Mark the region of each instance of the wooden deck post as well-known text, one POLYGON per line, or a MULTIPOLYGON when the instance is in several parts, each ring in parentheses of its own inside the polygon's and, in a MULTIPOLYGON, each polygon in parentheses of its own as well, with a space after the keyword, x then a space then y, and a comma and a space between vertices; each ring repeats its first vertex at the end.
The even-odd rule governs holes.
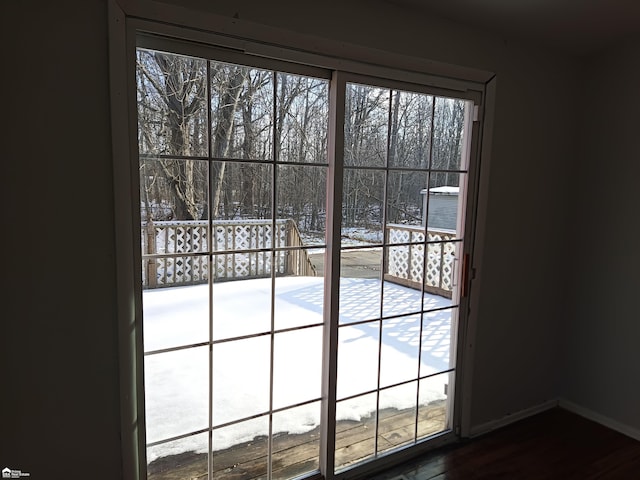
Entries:
MULTIPOLYGON (((155 228, 151 219, 149 219, 145 227, 146 241, 146 252, 143 253, 152 255, 156 253, 156 243, 155 228)), ((157 261, 155 257, 150 257, 147 261, 147 288, 155 288, 157 285, 157 261)))
MULTIPOLYGON (((286 269, 285 274, 300 274, 296 271, 295 264, 296 264, 294 252, 289 249, 286 253, 286 269)), ((288 219, 286 223, 285 234, 285 246, 293 246, 293 237, 294 239, 293 230, 294 228, 292 220, 288 219)))

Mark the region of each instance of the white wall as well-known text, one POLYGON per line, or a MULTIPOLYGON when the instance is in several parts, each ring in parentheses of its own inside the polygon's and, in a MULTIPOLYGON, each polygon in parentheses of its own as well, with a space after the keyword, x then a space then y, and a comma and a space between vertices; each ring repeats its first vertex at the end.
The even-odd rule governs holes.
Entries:
POLYGON ((638 306, 640 259, 640 137, 640 35, 591 58, 585 66, 580 124, 582 143, 581 156, 575 160, 577 186, 580 187, 573 206, 575 218, 572 246, 574 269, 565 344, 563 350, 566 366, 562 394, 564 398, 597 414, 631 428, 640 434, 640 312, 638 306))
MULTIPOLYGON (((114 220, 109 120, 108 48, 106 2, 102 0, 71 0, 54 5, 12 2, 2 17, 3 85, 3 217, 4 273, 2 339, 0 375, 4 386, 1 405, 0 464, 30 472, 34 478, 74 478, 113 479, 121 477, 119 426, 118 357, 115 298, 114 220)), ((288 29, 495 72, 498 76, 496 113, 484 257, 483 286, 476 350, 472 418, 477 425, 558 397, 558 328, 565 320, 565 281, 572 273, 567 270, 565 237, 568 169, 578 161, 574 152, 577 62, 572 59, 397 8, 380 0, 346 4, 337 0, 319 3, 322 9, 311 14, 297 2, 196 2, 215 12, 288 29)))

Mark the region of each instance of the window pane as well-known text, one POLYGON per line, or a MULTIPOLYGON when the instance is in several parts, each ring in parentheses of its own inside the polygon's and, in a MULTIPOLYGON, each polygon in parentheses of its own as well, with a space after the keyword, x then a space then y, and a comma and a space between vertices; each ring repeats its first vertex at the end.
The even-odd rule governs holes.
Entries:
POLYGON ((368 249, 344 250, 341 254, 341 267, 339 320, 341 324, 379 318, 382 295, 381 265, 382 261, 382 248, 366 248, 368 249))
POLYGON ((273 443, 272 472, 273 479, 279 479, 283 480, 297 477, 319 469, 320 429, 320 402, 301 406, 273 414, 273 430, 274 436, 273 443))
POLYGON ((147 476, 148 480, 172 480, 178 478, 206 478, 208 470, 208 434, 204 433, 147 448, 147 476))
POLYGON ((426 222, 425 195, 428 182, 428 174, 423 172, 391 171, 388 175, 387 204, 387 231, 392 225, 413 226, 422 226, 423 232, 426 222))
POLYGON ((277 409, 320 398, 321 394, 322 364, 322 327, 313 327, 293 331, 278 333, 274 335, 274 369, 273 392, 273 407, 277 409))
MULTIPOLYGON (((383 291, 383 316, 385 317, 420 312, 422 308, 422 296, 421 286, 419 282, 420 277, 418 277, 418 282, 405 282, 396 277, 387 276, 387 281, 384 282, 383 291), (402 281, 403 284, 396 283, 396 281, 402 281)), ((414 266, 414 273, 421 272, 422 266, 414 266)), ((402 247, 393 247, 396 248, 404 248, 402 247)))
POLYGON ((447 373, 420 380, 419 387, 418 426, 418 439, 438 433, 450 428, 449 421, 450 415, 449 411, 448 390, 453 388, 453 382, 455 377, 453 373, 447 373))
POLYGON ((428 375, 446 370, 454 366, 454 359, 451 353, 451 346, 452 316, 455 310, 457 314, 457 309, 448 309, 432 312, 428 312, 423 315, 423 322, 422 331, 420 376, 428 375))
POLYGON ((417 381, 380 391, 379 407, 378 444, 378 452, 388 451, 403 445, 413 443, 415 439, 416 413, 417 385, 417 381))
MULTIPOLYGON (((424 267, 424 254, 425 248, 423 243, 421 244, 416 244, 392 246, 386 249, 387 254, 385 262, 385 266, 384 277, 388 284, 394 284, 401 285, 419 292, 422 290, 422 283, 424 267)), ((422 242, 424 242, 424 232, 410 227, 406 228, 402 226, 393 226, 389 231, 390 237, 400 241, 407 239, 415 241, 422 237, 422 242)), ((393 304, 385 301, 385 312, 389 311, 393 311, 393 304)), ((409 295, 410 290, 406 290, 404 295, 409 295)), ((413 302, 415 306, 415 297, 413 302)), ((391 313, 385 313, 386 316, 391 313)))
POLYGON ((431 142, 433 97, 425 94, 397 91, 393 91, 391 103, 391 120, 389 136, 389 166, 393 167, 414 168, 428 168, 431 142))
POLYGON ((463 138, 464 131, 465 109, 466 101, 457 99, 436 97, 435 102, 434 127, 432 169, 445 170, 462 170, 466 168, 462 161, 463 142, 467 140, 463 138))
POLYGON ((273 72, 236 65, 212 62, 211 69, 212 151, 213 158, 227 158, 261 160, 272 159, 273 100, 273 72))
MULTIPOLYGON (((274 320, 275 330, 284 329, 323 323, 324 293, 324 278, 320 276, 311 277, 305 276, 289 276, 275 278, 275 316, 274 320)), ((302 256, 302 252, 293 252, 302 256)))
MULTIPOLYGON (((425 227, 421 225, 388 224, 386 230, 386 240, 388 244, 401 244, 408 243, 417 244, 418 248, 425 239, 425 227)), ((403 264, 410 259, 412 263, 420 264, 419 258, 415 258, 412 256, 408 256, 409 250, 407 247, 402 246, 400 247, 394 247, 389 250, 391 252, 398 252, 406 257, 400 264, 403 264)), ((389 257, 392 258, 393 254, 389 257)))
POLYGON ((145 356, 145 397, 147 442, 151 443, 206 428, 208 424, 208 411, 209 397, 208 393, 209 363, 207 346, 145 356))
POLYGON ((218 340, 269 332, 271 328, 271 278, 266 278, 216 282, 212 288, 213 339, 218 340), (252 298, 249 303, 246 298, 252 298))
POLYGON ((296 166, 279 166, 277 172, 277 218, 287 222, 287 246, 325 245, 326 217, 326 167, 296 166))
POLYGON ((156 221, 151 220, 143 222, 142 229, 142 251, 143 255, 171 255, 181 253, 202 253, 208 251, 208 225, 206 220, 190 220, 156 221))
MULTIPOLYGON (((370 283, 374 284, 378 284, 381 279, 382 248, 378 247, 360 248, 356 249, 342 250, 341 255, 340 274, 342 279, 351 279, 374 280, 372 281, 361 282, 366 284, 370 283)), ((350 285, 350 283, 345 284, 350 285)))
POLYGON ((337 382, 337 398, 339 399, 376 389, 378 380, 379 330, 380 326, 379 321, 351 326, 343 326, 339 327, 337 382))
POLYGON ((384 190, 384 172, 376 170, 367 170, 345 169, 344 174, 341 240, 341 246, 366 245, 381 244, 383 240, 383 229, 382 225, 384 190))
POLYGON ((270 336, 262 336, 253 338, 231 341, 213 345, 213 367, 212 380, 213 402, 213 425, 219 425, 268 411, 269 405, 270 370, 270 336))
POLYGON ((369 394, 336 403, 336 423, 335 468, 339 470, 372 457, 375 449, 376 413, 376 393, 369 394))
POLYGON ((207 156, 207 137, 208 133, 206 115, 207 108, 206 93, 206 60, 147 50, 138 49, 137 54, 136 73, 138 112, 138 136, 139 152, 147 154, 169 154, 185 156, 207 156))
POLYGON ((214 221, 214 250, 223 250, 253 248, 263 246, 270 247, 271 243, 265 244, 267 232, 255 231, 248 228, 249 220, 253 220, 260 225, 265 224, 269 225, 272 218, 272 187, 273 167, 269 165, 249 162, 228 162, 212 162, 212 170, 213 182, 211 196, 212 217, 214 221), (227 227, 226 236, 220 236, 223 232, 215 227, 227 227), (231 236, 230 226, 237 226, 233 231, 235 235, 231 236))
POLYGON ((425 291, 428 293, 425 293, 423 303, 423 310, 428 310, 446 307, 451 306, 453 303, 451 297, 451 292, 447 291, 436 293, 432 293, 427 285, 425 283, 425 291))
MULTIPOLYGON (((221 282, 269 277, 274 267, 277 274, 286 272, 286 254, 282 252, 258 251, 249 251, 242 253, 229 253, 213 256, 212 272, 213 282, 221 282)), ((238 231, 245 231, 249 237, 260 237, 264 234, 270 238, 264 241, 271 242, 271 233, 273 229, 271 224, 252 224, 248 222, 244 224, 226 225, 219 225, 215 227, 218 236, 230 237, 238 235, 238 231)), ((277 236, 284 236, 284 226, 276 225, 277 236)))
POLYGON ((344 137, 345 150, 344 159, 345 166, 385 166, 387 154, 387 140, 389 109, 389 89, 355 84, 347 84, 346 93, 344 137))
POLYGON ((287 162, 298 162, 327 163, 327 140, 328 98, 329 84, 327 80, 300 76, 282 73, 278 73, 278 85, 276 105, 277 111, 277 133, 279 153, 278 161, 287 162))
POLYGON ((213 444, 213 465, 212 478, 218 479, 229 478, 246 480, 253 479, 266 478, 268 457, 268 438, 269 432, 268 415, 213 430, 212 440, 213 444))
MULTIPOLYGON (((425 291, 431 294, 425 308, 438 308, 433 305, 445 306, 452 303, 446 299, 452 299, 452 293, 457 283, 457 277, 459 265, 457 261, 460 242, 446 242, 442 243, 429 243, 427 246, 427 260, 426 269, 424 277, 424 285, 425 291), (441 297, 441 299, 436 298, 435 296, 441 297)), ((449 238, 447 233, 430 232, 428 236, 436 241, 449 238)))
POLYGON ((430 185, 429 189, 425 191, 427 197, 427 208, 428 212, 427 223, 429 232, 438 233, 444 233, 453 238, 459 238, 463 225, 461 225, 463 218, 460 207, 462 199, 460 197, 460 181, 466 182, 466 175, 457 173, 433 172, 430 177, 430 185))
POLYGON ((143 254, 143 288, 167 287, 191 285, 206 283, 208 278, 207 256, 153 256, 145 257, 143 254))
POLYGON ((141 157, 139 162, 140 184, 140 211, 142 221, 146 223, 151 221, 160 225, 174 225, 174 230, 164 233, 160 230, 156 239, 157 251, 164 253, 205 251, 207 247, 206 242, 206 233, 195 230, 192 238, 185 229, 194 225, 201 226, 206 224, 197 222, 207 219, 208 201, 208 163, 202 160, 191 160, 141 157))
POLYGON ((209 314, 208 285, 202 285, 186 286, 173 288, 151 289, 143 290, 143 313, 144 351, 149 351, 209 341, 209 314))
POLYGON ((380 386, 383 387, 418 378, 418 360, 420 341, 420 320, 421 316, 418 314, 383 320, 382 327, 382 341, 380 375, 380 386))

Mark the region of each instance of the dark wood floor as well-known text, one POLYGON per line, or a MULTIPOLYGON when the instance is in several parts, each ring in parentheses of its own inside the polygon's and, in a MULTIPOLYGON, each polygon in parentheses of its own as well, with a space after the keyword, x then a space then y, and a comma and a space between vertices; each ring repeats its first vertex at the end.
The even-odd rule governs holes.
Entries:
POLYGON ((562 409, 555 408, 477 438, 435 452, 417 461, 376 477, 375 480, 389 480, 397 478, 409 480, 469 480, 486 479, 537 480, 549 479, 574 480, 610 479, 621 480, 640 480, 640 442, 562 409))

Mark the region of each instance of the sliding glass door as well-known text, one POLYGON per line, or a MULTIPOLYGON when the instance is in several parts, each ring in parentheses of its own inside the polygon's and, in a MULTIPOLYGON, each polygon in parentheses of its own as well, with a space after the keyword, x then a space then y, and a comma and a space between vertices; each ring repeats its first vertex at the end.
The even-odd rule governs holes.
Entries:
POLYGON ((467 191, 472 101, 435 94, 425 87, 226 53, 197 56, 154 48, 147 39, 136 50, 140 242, 142 278, 142 315, 147 476, 151 479, 283 479, 320 476, 331 478, 408 447, 420 445, 453 430, 457 332, 459 323, 467 191))
POLYGON ((462 251, 463 211, 461 207, 466 185, 465 145, 470 104, 466 101, 360 83, 348 82, 345 87, 344 154, 339 174, 342 178, 336 413, 335 469, 339 471, 451 429, 453 388, 455 381, 455 336, 459 312, 458 259, 462 251))

